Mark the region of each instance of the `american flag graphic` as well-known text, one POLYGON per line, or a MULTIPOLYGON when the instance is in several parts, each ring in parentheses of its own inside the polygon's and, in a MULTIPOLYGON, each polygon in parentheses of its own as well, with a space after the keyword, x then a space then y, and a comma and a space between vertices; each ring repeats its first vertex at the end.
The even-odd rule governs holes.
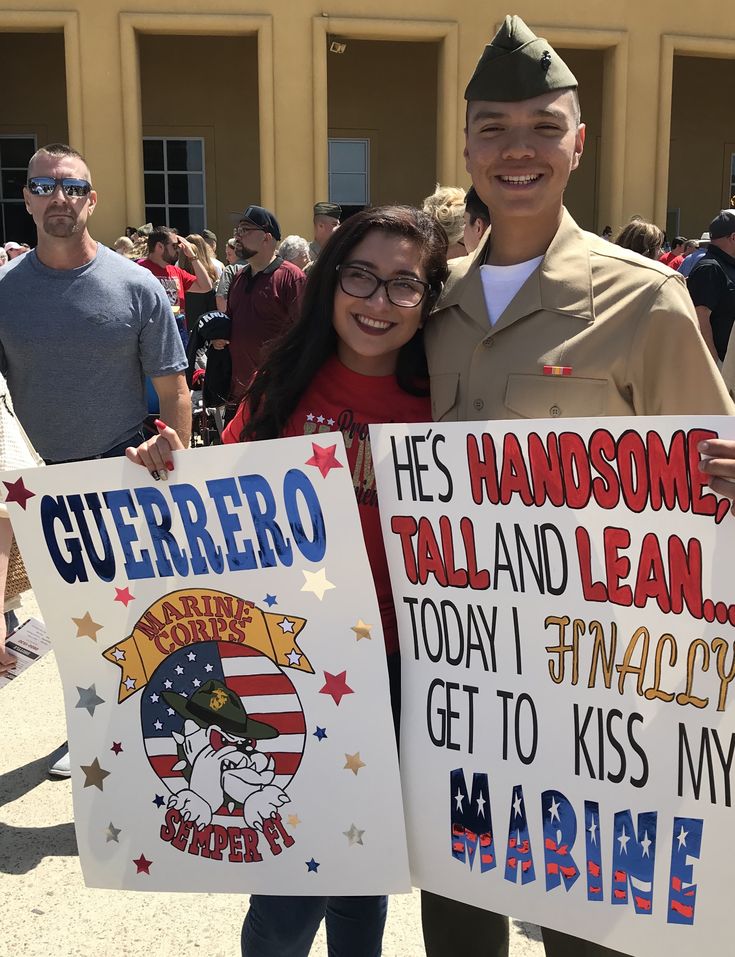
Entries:
MULTIPOLYGON (((193 644, 177 650, 160 664, 143 691, 141 702, 141 722, 145 749, 152 768, 171 792, 176 793, 188 784, 183 770, 173 770, 181 758, 171 732, 182 732, 185 719, 166 703, 163 692, 175 692, 188 698, 200 687, 213 678, 220 681, 239 696, 249 717, 272 726, 279 732, 278 737, 258 742, 257 750, 274 758, 276 776, 272 783, 286 789, 299 767, 304 752, 306 728, 301 702, 291 680, 271 659, 245 644, 213 641, 193 644)), ((242 814, 238 806, 230 815, 224 806, 217 813, 224 817, 242 814)))

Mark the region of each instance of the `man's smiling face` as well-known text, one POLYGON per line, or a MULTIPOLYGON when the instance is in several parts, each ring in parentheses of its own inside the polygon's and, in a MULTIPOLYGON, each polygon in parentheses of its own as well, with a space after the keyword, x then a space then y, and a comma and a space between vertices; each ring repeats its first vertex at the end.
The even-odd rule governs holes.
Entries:
POLYGON ((569 174, 578 166, 584 143, 585 128, 579 121, 578 101, 574 90, 562 90, 548 93, 518 102, 471 101, 468 105, 465 156, 466 166, 478 194, 486 204, 493 218, 540 216, 560 209, 569 174))

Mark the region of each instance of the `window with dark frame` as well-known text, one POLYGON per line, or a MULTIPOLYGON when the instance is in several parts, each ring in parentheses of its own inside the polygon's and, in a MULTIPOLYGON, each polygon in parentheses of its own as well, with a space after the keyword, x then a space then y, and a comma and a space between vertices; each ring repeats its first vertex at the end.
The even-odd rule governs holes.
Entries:
POLYGON ((145 213, 146 220, 155 226, 164 225, 176 228, 180 234, 201 233, 206 226, 205 173, 204 139, 198 138, 143 137, 145 213))
POLYGON ((35 134, 21 135, 10 135, 0 134, 0 245, 10 241, 32 245, 36 245, 36 230, 32 218, 26 211, 23 195, 23 188, 26 182, 28 162, 36 150, 37 140, 35 134))

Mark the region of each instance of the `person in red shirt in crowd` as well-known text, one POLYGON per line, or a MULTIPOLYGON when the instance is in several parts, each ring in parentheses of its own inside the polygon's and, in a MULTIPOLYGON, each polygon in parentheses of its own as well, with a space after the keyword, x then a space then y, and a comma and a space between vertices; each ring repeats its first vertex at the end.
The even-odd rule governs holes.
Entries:
POLYGON ((661 254, 658 258, 658 260, 676 271, 683 261, 685 255, 685 251, 688 241, 685 237, 677 236, 672 243, 670 252, 661 254))
MULTIPOLYGON (((379 601, 396 727, 400 708, 400 668, 397 626, 379 518, 368 431, 370 423, 432 421, 422 329, 446 279, 447 238, 443 229, 428 215, 413 208, 393 206, 366 210, 351 217, 330 239, 309 274, 299 320, 269 353, 248 386, 239 409, 222 436, 227 443, 336 431, 343 433, 370 564, 379 601)), ((388 902, 385 896, 341 897, 295 897, 252 895, 242 934, 242 948, 247 957, 307 956, 321 920, 326 916, 329 953, 335 957, 379 957, 388 902)), ((159 425, 159 436, 128 452, 129 459, 147 467, 155 477, 170 471, 172 450, 183 448, 174 430, 159 425)))
POLYGON ((164 288, 178 322, 184 314, 186 291, 206 293, 212 289, 212 281, 199 257, 195 247, 169 227, 159 225, 148 236, 148 257, 138 263, 159 279, 164 288), (192 271, 187 271, 176 265, 180 251, 184 254, 191 265, 192 271))

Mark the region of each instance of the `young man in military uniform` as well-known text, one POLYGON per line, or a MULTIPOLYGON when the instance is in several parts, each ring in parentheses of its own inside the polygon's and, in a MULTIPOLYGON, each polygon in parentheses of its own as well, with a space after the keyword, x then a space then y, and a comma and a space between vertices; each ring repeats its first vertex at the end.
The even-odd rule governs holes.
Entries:
POLYGON ((341 208, 338 204, 327 202, 317 202, 313 208, 314 239, 309 245, 309 253, 311 263, 315 262, 324 246, 334 231, 339 227, 342 214, 341 208))
MULTIPOLYGON (((493 223, 474 256, 456 261, 426 334, 434 419, 444 421, 647 414, 734 414, 735 408, 702 339, 685 284, 680 277, 655 261, 648 261, 579 228, 562 204, 569 175, 578 166, 584 145, 576 79, 562 59, 518 17, 509 17, 485 50, 465 93, 467 105, 465 161, 478 195, 487 205, 493 223)), ((424 892, 421 908, 427 957, 508 957, 508 922, 504 916, 424 892)), ((545 951, 551 957, 610 957, 615 951, 543 928, 545 951)), ((725 477, 712 487, 733 490, 733 443, 720 442, 708 451, 727 456, 707 469, 725 477)))

